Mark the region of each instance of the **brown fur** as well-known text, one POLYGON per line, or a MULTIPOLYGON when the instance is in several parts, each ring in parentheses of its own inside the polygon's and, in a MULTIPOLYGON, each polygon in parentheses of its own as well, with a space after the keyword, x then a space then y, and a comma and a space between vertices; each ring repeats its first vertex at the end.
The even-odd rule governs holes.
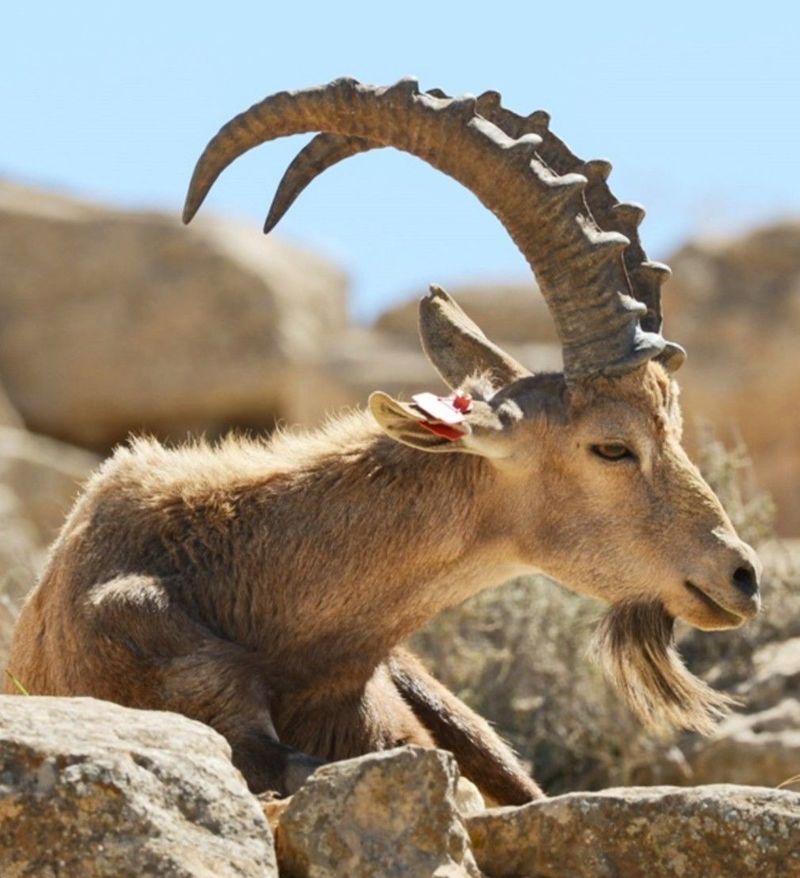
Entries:
MULTIPOLYGON (((290 791, 322 760, 339 759, 406 742, 444 746, 454 752, 464 773, 495 801, 517 804, 542 794, 488 725, 431 678, 398 644, 437 612, 520 573, 541 569, 579 590, 624 606, 645 601, 703 627, 738 625, 755 607, 731 587, 731 573, 753 553, 738 541, 719 503, 679 448, 680 428, 673 386, 661 368, 652 363, 628 375, 568 388, 561 376, 527 376, 502 389, 488 387, 470 415, 465 440, 434 448, 407 423, 382 424, 384 431, 364 412, 341 417, 315 433, 284 433, 267 442, 231 438, 215 448, 201 442, 172 450, 143 438, 116 452, 90 480, 53 549, 46 571, 23 609, 15 635, 9 670, 34 694, 90 695, 137 707, 174 710, 208 723, 227 737, 252 789, 290 791), (591 444, 620 437, 637 449, 638 464, 608 464, 591 453, 591 444), (714 599, 702 600, 685 588, 690 578, 714 599)), ((657 626, 639 624, 637 635, 611 639, 615 671, 648 690, 678 687, 674 661, 657 626), (635 649, 636 636, 655 645, 635 649)), ((679 721, 696 716, 690 703, 667 714, 679 721)), ((698 701, 698 690, 683 686, 682 697, 698 701)), ((653 693, 639 701, 656 704, 653 693)))

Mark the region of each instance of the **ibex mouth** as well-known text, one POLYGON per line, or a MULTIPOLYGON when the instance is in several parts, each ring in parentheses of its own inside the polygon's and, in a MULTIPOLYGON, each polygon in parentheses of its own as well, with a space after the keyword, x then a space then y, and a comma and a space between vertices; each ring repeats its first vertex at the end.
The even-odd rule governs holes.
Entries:
POLYGON ((721 605, 700 588, 690 581, 686 580, 684 584, 686 588, 690 593, 718 616, 720 620, 726 623, 731 627, 738 627, 744 622, 745 618, 742 614, 736 613, 726 608, 721 605))

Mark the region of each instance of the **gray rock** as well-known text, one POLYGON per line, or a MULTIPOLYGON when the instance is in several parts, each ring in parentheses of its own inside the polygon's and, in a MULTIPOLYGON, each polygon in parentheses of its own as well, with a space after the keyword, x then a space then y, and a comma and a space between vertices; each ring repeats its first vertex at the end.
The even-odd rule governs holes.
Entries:
POLYGON ((639 787, 612 789, 595 793, 573 793, 519 807, 495 809, 467 819, 468 827, 478 865, 491 878, 673 878, 737 878, 741 877, 796 878, 800 873, 800 795, 767 789, 722 785, 703 787, 639 787))
POLYGON ((470 850, 468 837, 456 805, 457 766, 450 753, 416 747, 403 747, 325 766, 317 771, 295 795, 280 818, 276 838, 281 874, 287 878, 374 878, 427 878, 434 875, 438 878, 476 878, 479 874, 470 850))
POLYGON ((201 724, 175 714, 132 710, 94 699, 0 696, 0 872, 3 878, 65 876, 88 878, 126 878, 130 876, 183 876, 268 878, 278 876, 270 830, 256 799, 248 791, 240 774, 230 763, 230 749, 222 737, 201 724))
POLYGON ((465 777, 459 777, 456 785, 455 796, 456 806, 460 814, 464 817, 471 816, 475 814, 483 812, 487 806, 485 801, 477 786, 465 777))

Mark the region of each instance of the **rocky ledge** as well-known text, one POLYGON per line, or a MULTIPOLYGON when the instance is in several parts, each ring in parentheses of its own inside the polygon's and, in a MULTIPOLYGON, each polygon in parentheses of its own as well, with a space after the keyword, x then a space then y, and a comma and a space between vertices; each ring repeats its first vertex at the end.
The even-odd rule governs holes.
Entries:
POLYGON ((515 878, 674 876, 678 878, 726 878, 751 875, 790 878, 800 875, 800 794, 746 786, 640 787, 567 794, 516 808, 485 809, 478 793, 460 777, 454 760, 447 752, 406 747, 322 767, 291 800, 263 801, 251 796, 231 762, 227 743, 209 728, 175 714, 131 710, 95 700, 0 696, 0 874, 7 878, 18 876, 243 876, 330 878, 337 876, 515 878))

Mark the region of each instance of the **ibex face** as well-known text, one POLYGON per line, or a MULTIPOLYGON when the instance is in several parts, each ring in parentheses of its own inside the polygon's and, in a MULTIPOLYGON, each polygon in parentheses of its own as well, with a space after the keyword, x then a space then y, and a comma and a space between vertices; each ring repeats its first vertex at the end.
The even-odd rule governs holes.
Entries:
POLYGON ((427 452, 466 452, 486 458, 494 476, 489 495, 474 498, 486 506, 485 526, 503 540, 509 568, 538 568, 580 592, 613 602, 599 637, 607 667, 636 710, 647 721, 659 718, 706 731, 727 702, 686 673, 670 643, 676 616, 704 629, 735 627, 757 612, 759 564, 753 551, 739 540, 721 505, 682 450, 677 388, 670 376, 686 358, 682 349, 662 336, 660 289, 670 269, 647 259, 637 233, 644 209, 617 201, 605 183, 611 166, 603 160, 581 161, 550 131, 548 114, 538 111, 523 117, 505 108, 493 90, 476 97, 450 98, 437 88, 423 93, 412 79, 384 89, 344 79, 323 86, 270 96, 227 123, 209 143, 195 168, 183 215, 188 223, 223 169, 246 150, 273 138, 310 131, 319 132, 292 162, 279 187, 264 228, 269 231, 313 178, 335 163, 363 151, 389 146, 410 152, 464 184, 499 218, 533 269, 563 345, 564 374, 535 376, 492 343, 443 291, 435 287, 420 305, 420 333, 425 351, 450 388, 473 396, 472 409, 461 419, 438 421, 424 405, 400 402, 380 392, 372 395, 369 408, 384 431, 398 441, 427 452))
POLYGON ((576 591, 611 602, 658 601, 671 615, 703 629, 736 627, 759 611, 758 560, 751 548, 739 540, 726 512, 681 447, 681 422, 676 386, 658 364, 649 364, 626 375, 610 379, 597 379, 563 392, 559 420, 537 418, 535 412, 541 405, 536 378, 519 380, 492 400, 498 407, 518 407, 524 418, 510 432, 497 465, 507 473, 506 496, 516 495, 521 549, 534 564, 576 591))

